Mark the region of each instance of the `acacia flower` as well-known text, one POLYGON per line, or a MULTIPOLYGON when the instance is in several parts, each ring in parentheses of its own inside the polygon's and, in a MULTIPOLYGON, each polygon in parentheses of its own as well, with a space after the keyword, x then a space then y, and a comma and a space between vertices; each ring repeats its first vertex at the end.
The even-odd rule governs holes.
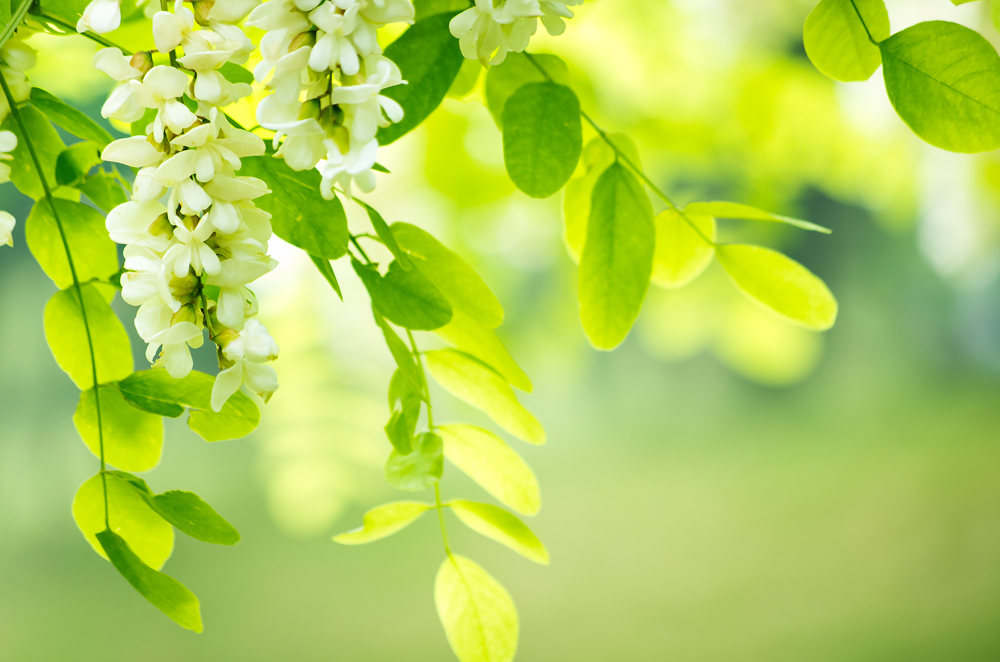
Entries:
POLYGON ((231 395, 237 391, 242 384, 267 402, 278 386, 276 373, 272 367, 264 364, 278 358, 279 348, 264 326, 254 319, 249 319, 238 334, 224 346, 222 353, 226 361, 231 363, 230 367, 220 372, 213 387, 211 403, 214 411, 219 411, 231 395))
POLYGON ((92 0, 87 6, 77 24, 76 28, 79 33, 89 31, 99 34, 104 34, 119 28, 121 21, 121 0, 92 0))

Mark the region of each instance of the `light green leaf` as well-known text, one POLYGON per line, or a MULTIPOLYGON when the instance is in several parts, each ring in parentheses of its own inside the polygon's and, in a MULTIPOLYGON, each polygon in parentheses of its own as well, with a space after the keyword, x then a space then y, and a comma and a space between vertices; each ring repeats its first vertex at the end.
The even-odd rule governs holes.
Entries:
POLYGON ((399 263, 401 267, 407 270, 412 266, 408 256, 399 246, 393 233, 389 226, 383 218, 374 208, 355 198, 356 202, 365 209, 376 234, 385 246, 399 263))
MULTIPOLYGON (((132 406, 125 400, 116 384, 99 385, 100 401, 100 428, 103 432, 103 451, 106 461, 112 465, 128 471, 148 471, 157 465, 161 457, 163 440, 163 425, 160 417, 140 410, 132 406)), ((92 388, 82 392, 73 420, 78 432, 85 443, 95 456, 101 457, 101 440, 98 430, 98 421, 95 397, 95 390, 92 388)))
POLYGON ((401 454, 396 450, 391 451, 384 468, 385 476, 389 483, 398 489, 406 491, 421 491, 432 486, 443 475, 443 457, 442 440, 436 433, 426 432, 417 436, 414 440, 414 447, 409 454, 401 454))
POLYGON ((106 213, 115 207, 128 201, 130 195, 121 187, 120 180, 110 173, 103 171, 98 171, 84 180, 78 188, 89 200, 106 213))
POLYGON ((47 342, 59 366, 68 374, 81 391, 94 387, 93 372, 87 328, 93 345, 98 383, 107 383, 125 378, 132 372, 133 364, 131 349, 127 333, 107 302, 93 285, 84 285, 80 288, 83 298, 82 307, 75 287, 58 292, 47 303, 44 313, 44 329, 47 342), (84 311, 87 319, 87 327, 83 323, 84 311))
POLYGON ((223 76, 227 80, 232 83, 244 83, 250 85, 254 83, 254 77, 251 71, 244 67, 233 62, 226 62, 218 70, 223 76))
POLYGON ((438 288, 418 269, 403 270, 395 260, 391 263, 385 276, 381 276, 373 266, 363 264, 352 258, 352 265, 364 284, 371 297, 375 309, 388 320, 401 327, 416 330, 432 330, 443 326, 449 322, 452 316, 452 308, 448 301, 438 288))
POLYGON ((487 327, 494 328, 502 323, 504 315, 503 308, 491 290, 473 269, 456 253, 446 247, 430 234, 416 226, 400 222, 391 225, 393 234, 400 247, 407 253, 420 270, 447 298, 452 306, 487 327))
POLYGON ((459 72, 448 91, 446 97, 460 100, 464 99, 477 89, 480 78, 484 71, 483 65, 477 60, 470 60, 466 59, 462 65, 459 72))
MULTIPOLYGON (((51 189, 56 189, 55 170, 56 162, 65 145, 52 125, 42 113, 32 105, 25 105, 18 110, 25 124, 31 143, 40 162, 46 179, 51 189)), ((20 192, 37 201, 44 197, 44 190, 36 167, 28 148, 28 142, 22 134, 19 126, 11 114, 7 116, 0 129, 13 131, 17 138, 17 146, 11 153, 11 159, 4 162, 11 168, 10 179, 20 192)))
POLYGON ((240 540, 240 534, 235 528, 197 495, 189 491, 171 490, 146 499, 158 514, 175 527, 192 538, 208 543, 226 545, 236 545, 240 540))
POLYGON ((588 222, 587 239, 581 256, 578 283, 581 321, 591 344, 598 349, 611 351, 625 340, 640 311, 651 278, 655 243, 655 230, 652 206, 641 184, 622 164, 614 163, 602 174, 594 188, 591 212, 588 222))
POLYGON ((55 172, 57 183, 61 186, 71 186, 79 184, 86 176, 89 171, 102 163, 98 147, 95 143, 88 141, 83 141, 66 148, 58 155, 55 172))
MULTIPOLYGON (((117 250, 105 227, 105 219, 95 209, 71 200, 55 199, 55 211, 64 230, 78 278, 81 283, 93 279, 106 280, 118 272, 119 266, 117 250)), ((34 205, 25 225, 26 243, 41 267, 60 289, 66 289, 74 283, 66 254, 66 246, 63 242, 53 211, 53 207, 48 200, 41 200, 34 205)))
POLYGON ((381 94, 398 102, 405 112, 401 121, 380 129, 377 136, 380 145, 385 145, 393 142, 418 126, 440 105, 460 70, 464 61, 458 42, 450 34, 449 23, 454 14, 438 14, 418 21, 385 49, 385 57, 398 65, 406 85, 398 85, 384 89, 381 94))
POLYGON ((7 27, 11 20, 11 0, 0 0, 0 25, 7 27))
POLYGON ((325 200, 320 193, 320 174, 314 169, 298 172, 291 169, 283 160, 267 156, 243 158, 240 175, 253 176, 264 181, 272 193, 256 199, 257 206, 272 215, 271 222, 274 234, 314 256, 334 260, 346 254, 349 240, 346 214, 339 199, 325 200))
POLYGON ((39 88, 32 88, 30 96, 31 103, 53 123, 70 133, 85 140, 95 143, 102 149, 108 145, 113 139, 110 133, 83 112, 67 104, 48 92, 39 88))
MULTIPOLYGON (((565 241, 570 255, 574 261, 578 262, 586 240, 588 219, 590 215, 593 189, 599 178, 616 160, 616 152, 602 137, 592 139, 583 150, 579 174, 568 182, 565 188, 563 206, 565 225, 565 241)), ((633 141, 626 134, 610 134, 607 138, 638 167, 642 167, 638 151, 633 141)))
POLYGON ((969 153, 995 150, 1000 145, 1000 57, 989 42, 977 32, 961 25, 942 21, 920 23, 895 34, 880 44, 887 93, 892 104, 902 119, 920 138, 933 145, 951 151, 969 153))
POLYGON ((534 474, 522 458, 503 441, 491 432, 470 425, 452 424, 435 428, 443 439, 445 457, 453 464, 503 504, 522 514, 529 516, 537 514, 541 506, 539 485, 534 474))
POLYGON ((530 529, 514 515, 494 505, 460 500, 455 500, 447 503, 459 519, 471 529, 512 549, 530 560, 545 565, 549 565, 549 554, 546 548, 530 529))
POLYGON ((545 431, 536 418, 521 405, 508 384, 497 372, 468 354, 454 350, 448 349, 425 352, 428 370, 436 381, 454 396, 483 411, 507 432, 529 443, 540 445, 545 442, 545 431))
POLYGON ((878 68, 881 63, 879 48, 872 40, 877 42, 888 38, 890 31, 889 17, 883 0, 822 0, 807 17, 804 28, 803 40, 806 53, 817 69, 832 79, 845 82, 867 80, 878 68))
MULTIPOLYGON (((488 108, 498 127, 503 128, 502 114, 507 101, 512 94, 527 83, 548 81, 539 69, 523 53, 509 52, 501 65, 489 67, 485 85, 485 95, 488 108)), ((570 76, 566 63, 557 56, 548 54, 532 54, 533 58, 543 67, 556 84, 570 86, 570 76)))
POLYGON ((74 499, 72 510, 77 525, 97 553, 108 559, 97 538, 97 534, 105 529, 105 513, 104 486, 106 482, 108 502, 108 521, 111 531, 125 539, 135 553, 146 564, 156 569, 160 568, 171 554, 174 542, 174 534, 172 526, 153 510, 133 485, 116 472, 107 472, 93 476, 81 485, 74 499))
POLYGON ((161 611, 184 628, 200 633, 203 629, 198 598, 181 584, 171 577, 155 570, 144 563, 130 548, 129 544, 121 537, 110 531, 103 531, 95 535, 104 551, 120 574, 144 597, 161 611))
POLYGON ((466 9, 470 6, 471 0, 414 0, 413 4, 415 9, 415 20, 419 21, 430 16, 442 13, 460 11, 466 9))
POLYGON ((717 258, 741 290, 753 300, 793 322, 814 330, 826 330, 833 326, 837 316, 838 304, 825 283, 799 263, 778 252, 763 247, 746 245, 722 245, 717 248, 717 258))
POLYGON ((714 256, 714 246, 706 241, 714 242, 716 238, 716 223, 714 217, 685 210, 683 214, 671 209, 666 209, 656 216, 656 243, 652 275, 652 282, 659 286, 670 289, 683 287, 701 275, 711 262, 714 256))
POLYGON ((407 455, 411 453, 414 434, 419 418, 422 395, 398 369, 390 380, 389 395, 390 419, 384 427, 387 437, 398 454, 407 455))
POLYGON ((343 296, 339 282, 329 260, 312 255, 310 255, 310 258, 320 273, 326 280, 343 302, 343 296))
POLYGON ((775 214, 746 205, 730 202, 696 202, 688 204, 685 208, 685 212, 708 215, 717 218, 729 218, 781 223, 791 225, 803 229, 827 234, 831 233, 830 229, 802 220, 775 214))
POLYGON ((435 582, 435 601, 438 613, 451 647, 461 662, 511 662, 514 658, 518 643, 519 627, 517 611, 510 595, 495 579, 473 561, 453 553, 440 567, 435 582))
POLYGON ((174 379, 162 367, 133 373, 119 383, 119 387, 126 400, 141 409, 165 416, 179 416, 182 412, 181 407, 190 408, 188 423, 189 427, 207 441, 219 441, 243 437, 253 431, 259 422, 260 416, 258 408, 250 398, 241 392, 234 393, 218 413, 211 410, 211 393, 214 383, 214 378, 206 374, 194 371, 181 380, 174 379))
POLYGON ((347 545, 353 545, 364 544, 382 539, 391 535, 410 525, 418 519, 428 510, 434 508, 432 504, 410 501, 400 501, 381 505, 365 513, 362 526, 358 528, 333 537, 334 542, 347 545))
POLYGON ((463 314, 456 311, 450 323, 436 330, 436 334, 450 344, 482 361, 495 370, 512 385, 526 392, 531 392, 533 388, 530 380, 514 360, 492 330, 480 324, 463 314))
POLYGON ((990 16, 992 24, 996 31, 1000 31, 1000 0, 991 0, 990 9, 990 16))
POLYGON ((546 198, 558 192, 568 181, 577 167, 582 151, 582 129, 579 101, 571 88, 553 83, 543 82, 523 85, 507 99, 503 113, 503 139, 504 159, 509 177, 521 191, 534 198, 546 198))

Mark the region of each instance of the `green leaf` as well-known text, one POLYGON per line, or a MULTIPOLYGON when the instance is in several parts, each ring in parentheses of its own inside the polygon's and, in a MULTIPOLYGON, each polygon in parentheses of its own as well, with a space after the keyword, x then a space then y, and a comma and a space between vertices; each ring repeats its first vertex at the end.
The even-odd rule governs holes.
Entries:
POLYGON ((518 642, 519 627, 517 611, 510 595, 494 578, 474 562, 462 556, 453 554, 440 566, 435 583, 435 601, 438 613, 451 647, 461 662, 510 662, 514 659, 518 642))
POLYGON ((196 596, 176 580, 149 567, 132 551, 126 541, 111 531, 103 531, 97 534, 100 544, 117 570, 136 590, 152 604, 182 627, 201 633, 203 628, 200 612, 200 605, 196 596))
POLYGON ((64 149, 57 158, 55 173, 57 183, 61 186, 72 186, 81 182, 90 170, 102 163, 98 147, 95 143, 88 141, 82 141, 64 149))
POLYGON ((179 406, 191 409, 187 423, 191 429, 207 441, 212 442, 244 437, 254 430, 259 422, 260 416, 257 406, 249 397, 240 392, 235 393, 217 413, 211 410, 211 393, 214 383, 214 378, 206 374, 194 371, 181 380, 174 379, 163 368, 154 368, 133 373, 119 383, 119 388, 126 399, 136 407, 165 416, 180 416, 179 406))
POLYGON ((343 302, 343 296, 339 282, 329 260, 311 255, 310 256, 311 260, 339 297, 343 302))
POLYGON ((240 65, 230 62, 226 62, 218 70, 226 80, 232 83, 244 83, 249 85, 254 83, 254 77, 251 71, 240 65))
POLYGON ((411 453, 414 434, 419 419, 421 402, 423 398, 419 387, 415 388, 400 370, 396 370, 390 382, 389 391, 389 405, 391 413, 390 419, 384 427, 387 436, 394 448, 399 454, 404 455, 411 453))
POLYGON ((546 198, 558 192, 567 182, 575 170, 582 151, 582 128, 579 102, 572 89, 555 83, 543 82, 524 85, 508 98, 503 111, 503 139, 504 159, 509 177, 521 191, 534 198, 546 198))
MULTIPOLYGON (((103 432, 103 453, 107 463, 128 471, 148 471, 157 465, 161 457, 163 441, 163 425, 160 417, 133 407, 125 400, 116 384, 97 386, 100 396, 100 428, 103 432)), ((95 456, 101 457, 102 451, 98 425, 95 390, 92 388, 82 392, 73 420, 78 432, 85 443, 95 456)))
POLYGON ((422 388, 422 381, 414 358, 409 348, 389 325, 382 316, 375 312, 375 320, 380 327, 387 345, 401 374, 409 381, 411 388, 418 393, 422 388))
POLYGON ((714 256, 714 247, 706 239, 712 242, 716 240, 716 222, 712 216, 686 210, 682 213, 668 208, 656 216, 656 241, 652 277, 652 283, 667 288, 680 288, 694 280, 708 267, 714 256))
POLYGON ((540 491, 536 477, 524 460, 501 439, 489 431, 469 425, 453 424, 435 428, 443 439, 445 458, 503 504, 524 515, 536 515, 541 506, 540 491))
MULTIPOLYGON (((500 65, 490 67, 487 74, 485 86, 485 94, 487 106, 498 127, 503 128, 502 114, 507 101, 511 95, 525 84, 535 82, 547 82, 546 78, 524 53, 510 52, 500 65)), ((533 58, 543 67, 556 84, 570 86, 570 76, 566 63, 557 56, 548 54, 532 54, 533 58)))
POLYGON ((416 226, 400 222, 391 225, 393 234, 400 247, 405 251, 423 274, 445 295, 452 306, 487 327, 494 328, 502 323, 504 315, 503 308, 491 290, 473 269, 456 253, 446 247, 430 234, 416 226))
POLYGON ((411 501, 399 501, 381 505, 365 513, 362 526, 358 528, 333 537, 334 542, 347 545, 355 545, 364 544, 382 539, 395 533, 410 525, 418 519, 428 510, 433 508, 433 504, 411 501))
POLYGON ((651 278, 655 243, 655 229, 652 206, 641 184, 622 164, 614 163, 602 174, 594 188, 591 212, 588 222, 587 239, 581 256, 578 283, 581 319, 585 331, 594 348, 611 351, 625 340, 639 313, 651 278))
POLYGON ((494 505, 460 500, 456 500, 446 503, 463 523, 473 530, 512 549, 532 561, 545 565, 549 565, 549 554, 546 548, 530 529, 514 515, 494 505))
POLYGON ((443 475, 443 443, 440 437, 432 432, 425 432, 415 438, 413 451, 404 455, 395 450, 391 451, 384 468, 385 476, 389 483, 398 489, 406 491, 420 491, 430 487, 443 475))
POLYGON ((147 499, 154 510, 169 523, 192 538, 208 543, 226 545, 236 545, 240 540, 240 534, 235 528, 197 495, 189 491, 171 490, 147 499))
MULTIPOLYGON (((45 0, 42 3, 44 11, 49 14, 57 17, 72 25, 76 25, 88 3, 88 0, 45 0)), ((18 0, 12 0, 12 4, 18 0)))
POLYGON ((78 187, 83 194, 106 214, 115 207, 128 201, 130 196, 122 187, 118 178, 113 174, 103 171, 98 171, 86 178, 78 187))
POLYGON ((890 31, 889 17, 883 0, 822 0, 813 10, 805 21, 803 39, 806 53, 817 69, 830 78, 843 82, 867 80, 878 68, 881 63, 879 48, 872 40, 877 42, 888 38, 890 31))
POLYGON ((530 380, 514 360, 493 331, 457 311, 449 324, 436 330, 436 334, 450 344, 482 361, 498 372, 510 384, 526 392, 531 392, 533 388, 530 380))
POLYGON ((415 20, 419 21, 427 17, 442 13, 460 11, 468 8, 471 4, 471 0, 414 0, 413 4, 415 9, 415 20))
POLYGON ((740 289, 753 300, 793 322, 814 330, 826 330, 833 326, 837 316, 838 304, 825 283, 799 263, 778 252, 763 247, 746 245, 720 245, 716 252, 719 261, 740 289))
POLYGON ((1000 0, 991 0, 990 9, 990 14, 991 22, 995 30, 1000 31, 1000 0))
POLYGON ((256 177, 265 182, 272 193, 256 199, 257 206, 272 215, 271 222, 274 234, 314 256, 334 260, 346 255, 349 238, 346 214, 341 203, 337 198, 325 200, 320 193, 320 174, 314 169, 298 172, 293 170, 282 160, 267 156, 243 158, 240 174, 256 177))
MULTIPOLYGON (((82 283, 93 279, 106 280, 117 273, 119 269, 117 249, 105 228, 105 220, 98 211, 81 203, 57 198, 55 202, 55 210, 66 236, 78 279, 82 283)), ((25 225, 26 243, 41 267, 60 289, 70 287, 74 282, 67 257, 66 250, 52 206, 48 200, 41 200, 34 205, 25 225)))
MULTIPOLYGON (((20 114, 42 168, 45 178, 51 189, 56 189, 55 170, 56 162, 65 145, 50 122, 38 109, 31 105, 19 107, 20 114)), ((28 148, 28 142, 22 134, 18 124, 10 114, 0 127, 14 133, 17 138, 17 145, 6 164, 11 168, 10 179, 21 193, 37 201, 41 200, 45 195, 37 169, 28 148)))
POLYGON ((104 484, 107 486, 107 508, 110 530, 125 539, 138 557, 146 564, 156 569, 160 569, 173 551, 174 535, 172 526, 153 510, 133 484, 116 471, 96 474, 81 485, 74 499, 72 509, 76 524, 98 554, 108 558, 98 541, 97 534, 106 528, 105 517, 104 484))
POLYGON ((30 95, 31 103, 51 121, 71 134, 96 144, 102 149, 112 142, 113 138, 109 132, 81 111, 67 104, 48 92, 39 88, 32 88, 30 95))
POLYGON ((466 98, 477 88, 480 78, 483 73, 484 69, 483 65, 477 60, 470 60, 466 59, 462 65, 459 72, 448 91, 446 97, 461 100, 466 98))
POLYGON ((0 0, 0 25, 7 26, 11 20, 11 0, 0 0))
POLYGON ((116 381, 126 377, 132 372, 133 366, 132 354, 127 332, 99 291, 92 285, 83 285, 80 289, 82 293, 83 305, 75 287, 58 292, 47 303, 44 313, 44 329, 47 342, 58 364, 71 378, 81 391, 94 387, 93 370, 88 332, 93 345, 98 384, 116 381), (87 327, 82 320, 85 312, 87 320, 87 327))
MULTIPOLYGON (((569 252, 574 261, 578 262, 586 240, 588 221, 590 214, 593 190, 599 178, 616 160, 616 153, 603 138, 599 137, 590 141, 584 149, 581 161, 581 174, 569 181, 565 187, 563 208, 565 224, 565 241, 569 252)), ((609 134, 608 139, 638 167, 642 167, 637 147, 632 140, 625 134, 609 134)))
MULTIPOLYGON (((131 136, 145 136, 146 134, 145 130, 148 125, 155 120, 156 115, 158 111, 155 109, 147 109, 142 118, 130 124, 130 132, 131 136)), ((243 161, 245 167, 246 160, 243 161)))
POLYGON ((418 126, 440 105, 460 70, 464 61, 458 42, 449 32, 449 23, 454 14, 438 14, 416 22, 385 49, 384 55, 399 66, 405 85, 397 85, 383 90, 381 94, 398 102, 405 112, 401 121, 379 129, 377 137, 380 145, 390 144, 418 126))
POLYGON ((987 40, 978 33, 964 26, 944 21, 931 21, 918 24, 895 34, 880 44, 887 93, 892 104, 905 123, 921 138, 932 145, 951 151, 969 153, 988 151, 1000 148, 1000 97, 995 93, 1000 87, 1000 57, 987 40))
POLYGON ((412 265, 406 253, 400 248, 392 231, 381 215, 376 210, 360 200, 356 199, 354 200, 365 209, 376 234, 385 246, 399 263, 403 269, 409 270, 412 265))
POLYGON ((375 309, 388 320, 401 327, 414 330, 432 330, 445 325, 452 319, 452 308, 448 301, 438 288, 418 269, 403 270, 395 260, 391 263, 385 277, 381 276, 374 266, 365 265, 352 258, 352 265, 365 286, 371 297, 375 309))
POLYGON ((694 202, 687 205, 683 211, 695 214, 702 214, 719 218, 740 219, 788 224, 799 228, 826 234, 832 233, 828 228, 806 221, 785 216, 778 215, 743 204, 730 202, 694 202))
POLYGON ((454 350, 447 349, 426 352, 425 357, 428 369, 436 381, 454 396, 483 411, 507 432, 529 443, 540 445, 546 440, 544 429, 534 416, 520 404, 507 382, 495 371, 468 354, 454 350))

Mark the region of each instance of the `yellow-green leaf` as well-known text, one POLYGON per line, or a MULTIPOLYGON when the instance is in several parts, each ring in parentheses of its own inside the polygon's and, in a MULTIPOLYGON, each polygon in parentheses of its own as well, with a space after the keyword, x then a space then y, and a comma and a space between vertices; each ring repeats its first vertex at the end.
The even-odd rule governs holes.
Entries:
MULTIPOLYGON (((116 383, 98 386, 100 409, 100 428, 103 432, 103 452, 107 463, 124 470, 142 472, 154 468, 160 460, 163 442, 163 424, 160 416, 140 410, 126 401, 116 383)), ((73 420, 78 432, 85 443, 95 456, 101 456, 101 439, 99 433, 95 389, 91 388, 82 392, 73 420)))
POLYGON ((803 220, 771 213, 751 206, 732 202, 718 201, 716 202, 695 202, 688 204, 685 208, 685 212, 697 213, 712 216, 716 218, 728 218, 781 223, 791 225, 803 229, 828 234, 832 233, 828 228, 803 220))
POLYGON ((712 261, 715 252, 713 244, 716 238, 716 222, 712 216, 692 212, 685 210, 683 214, 673 209, 666 209, 656 216, 656 245, 653 264, 652 283, 665 288, 679 288, 689 283, 699 276, 712 261))
POLYGON ((494 505, 460 500, 455 500, 447 504, 461 521, 475 531, 512 549, 530 560, 545 565, 549 564, 549 554, 546 548, 530 529, 514 515, 494 505))
POLYGON ((778 252, 763 247, 746 245, 725 245, 717 247, 717 258, 741 290, 756 302, 794 322, 815 330, 826 330, 833 326, 837 316, 838 305, 834 297, 824 282, 799 263, 778 252))
POLYGON ((411 501, 400 501, 381 505, 365 513, 362 527, 334 536, 333 540, 338 543, 348 545, 357 545, 376 541, 389 536, 410 525, 418 519, 428 510, 433 508, 433 504, 411 501))
MULTIPOLYGON (((55 199, 55 210, 66 236, 79 282, 85 282, 93 279, 106 280, 119 270, 117 248, 109 237, 103 216, 93 208, 71 200, 55 199)), ((49 200, 41 200, 34 205, 25 225, 26 243, 41 267, 60 289, 65 289, 74 283, 66 254, 66 249, 49 200)))
POLYGON ((520 404, 507 382, 495 371, 468 354, 451 349, 431 351, 425 354, 428 370, 438 383, 456 397, 483 411, 507 432, 527 442, 539 445, 545 443, 545 432, 538 420, 520 404))
POLYGON ((807 17, 804 27, 803 40, 806 53, 817 69, 829 77, 842 82, 867 80, 877 69, 881 62, 879 48, 873 41, 881 41, 887 38, 890 32, 889 16, 883 0, 822 0, 807 17))
POLYGON ((531 392, 533 388, 530 380, 514 360, 492 330, 480 324, 463 314, 456 312, 449 324, 436 330, 436 334, 450 344, 482 361, 494 369, 512 385, 526 392, 531 392))
POLYGON ((494 578, 473 561, 458 555, 450 555, 439 569, 435 584, 435 601, 438 613, 451 647, 461 662, 511 662, 516 652, 519 633, 518 615, 511 596, 494 578))

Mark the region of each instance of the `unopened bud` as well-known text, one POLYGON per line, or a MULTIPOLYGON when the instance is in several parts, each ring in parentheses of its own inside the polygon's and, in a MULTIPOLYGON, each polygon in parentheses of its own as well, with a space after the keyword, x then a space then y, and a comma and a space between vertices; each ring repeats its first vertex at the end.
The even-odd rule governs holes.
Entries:
POLYGON ((195 19, 198 24, 204 27, 209 26, 209 14, 215 3, 215 0, 199 0, 193 3, 193 10, 195 19))
POLYGON ((147 228, 148 233, 154 236, 162 236, 169 240, 173 238, 174 234, 174 226, 170 222, 166 213, 163 213, 147 228))
POLYGON ((144 76, 154 65, 152 55, 149 51, 139 51, 134 54, 130 60, 130 66, 139 71, 144 76))
POLYGON ((186 276, 180 277, 172 276, 168 284, 172 295, 182 303, 186 303, 192 300, 195 291, 199 284, 199 279, 189 272, 186 276))
POLYGON ((316 42, 315 31, 308 31, 298 34, 291 42, 289 48, 289 53, 294 52, 303 47, 306 46, 312 47, 316 42))
POLYGON ((214 336, 213 340, 219 347, 221 351, 223 349, 239 337, 239 333, 233 329, 226 328, 214 336))
POLYGON ((177 324, 183 322, 189 322, 197 326, 199 323, 199 309, 198 311, 194 305, 188 304, 183 306, 176 312, 172 316, 170 321, 171 325, 177 324))
POLYGON ((299 120, 312 119, 318 119, 320 116, 320 104, 319 99, 312 99, 302 103, 299 110, 298 117, 299 120))

